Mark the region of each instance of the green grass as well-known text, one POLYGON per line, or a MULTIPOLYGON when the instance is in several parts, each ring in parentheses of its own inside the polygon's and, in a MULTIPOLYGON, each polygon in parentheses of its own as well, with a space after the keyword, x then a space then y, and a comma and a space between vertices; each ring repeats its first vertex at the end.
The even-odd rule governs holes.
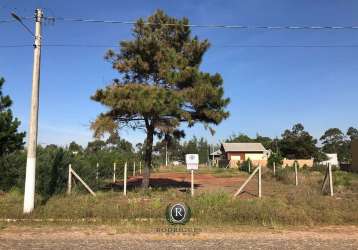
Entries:
MULTIPOLYGON (((298 188, 292 181, 292 172, 287 172, 289 182, 277 181, 277 177, 273 177, 271 172, 265 171, 263 178, 263 187, 264 195, 262 199, 254 198, 249 199, 235 198, 230 194, 223 191, 198 193, 193 199, 187 194, 174 189, 163 190, 155 189, 145 192, 138 190, 129 192, 127 197, 123 197, 122 192, 98 192, 96 198, 86 194, 76 193, 69 196, 64 194, 51 197, 44 205, 41 201, 41 197, 37 197, 36 208, 32 214, 24 216, 22 212, 22 195, 19 191, 15 190, 0 196, 0 218, 37 219, 47 220, 52 219, 64 220, 66 224, 79 224, 94 223, 114 225, 132 225, 136 227, 140 225, 167 225, 164 214, 167 205, 171 202, 184 201, 191 207, 193 220, 186 225, 212 226, 216 227, 244 225, 276 226, 303 225, 327 225, 358 224, 358 214, 356 210, 358 206, 358 175, 338 171, 334 172, 335 187, 336 193, 334 198, 320 194, 320 188, 323 177, 321 172, 300 171, 298 188)), ((222 170, 211 170, 213 174, 220 175, 229 174, 238 174, 237 170, 230 170, 226 172, 222 170)), ((2 221, 0 227, 7 226, 2 221)))

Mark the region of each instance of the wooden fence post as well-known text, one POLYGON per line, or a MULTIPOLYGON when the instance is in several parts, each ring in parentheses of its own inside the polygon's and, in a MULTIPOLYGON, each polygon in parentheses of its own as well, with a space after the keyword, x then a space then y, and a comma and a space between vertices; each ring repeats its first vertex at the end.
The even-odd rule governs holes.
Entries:
POLYGON ((333 184, 332 171, 332 167, 330 163, 328 163, 329 178, 330 188, 330 196, 331 196, 335 195, 333 193, 333 184))
POLYGON ((325 177, 324 178, 322 186, 322 190, 320 191, 324 192, 327 183, 327 179, 329 181, 330 195, 330 196, 334 197, 333 186, 332 169, 331 164, 328 163, 326 167, 325 177))
POLYGON ((133 176, 135 176, 136 169, 136 165, 134 160, 133 167, 133 176))
POLYGON ((96 177, 97 187, 99 183, 99 164, 97 161, 96 168, 96 177))
POLYGON ((126 161, 124 168, 124 186, 123 193, 125 197, 127 193, 127 163, 126 161))
POLYGON ((71 164, 69 164, 68 171, 68 185, 67 194, 71 194, 72 182, 72 173, 71 164))
POLYGON ((116 183, 116 162, 114 162, 113 167, 113 183, 116 183))
POLYGON ((193 198, 194 194, 194 170, 191 170, 191 195, 193 198))
POLYGON ((259 168, 258 173, 258 195, 260 199, 261 197, 261 166, 257 167, 259 168))
POLYGON ((297 162, 294 163, 295 171, 295 185, 298 186, 298 173, 297 166, 297 162))
POLYGON ((248 183, 259 170, 259 175, 258 179, 259 183, 258 185, 259 187, 258 194, 260 198, 261 196, 261 166, 260 166, 256 168, 248 178, 242 185, 234 195, 234 197, 238 196, 248 183))
POLYGON ((77 174, 74 170, 73 171, 71 167, 71 172, 74 176, 74 177, 78 179, 87 190, 94 196, 96 196, 96 195, 93 191, 82 179, 82 177, 81 179, 79 175, 77 175, 77 174))

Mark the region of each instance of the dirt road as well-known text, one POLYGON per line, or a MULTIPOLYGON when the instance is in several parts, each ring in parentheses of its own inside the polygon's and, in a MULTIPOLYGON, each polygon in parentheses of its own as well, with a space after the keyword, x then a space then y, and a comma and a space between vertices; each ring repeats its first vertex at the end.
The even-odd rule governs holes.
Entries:
POLYGON ((241 232, 227 232, 223 233, 213 232, 202 232, 196 235, 171 234, 155 233, 119 233, 116 229, 108 227, 86 228, 74 228, 42 227, 38 228, 18 227, 11 226, 0 231, 0 249, 158 249, 271 249, 358 249, 358 227, 339 227, 319 228, 309 229, 309 228, 277 230, 244 230, 241 232))

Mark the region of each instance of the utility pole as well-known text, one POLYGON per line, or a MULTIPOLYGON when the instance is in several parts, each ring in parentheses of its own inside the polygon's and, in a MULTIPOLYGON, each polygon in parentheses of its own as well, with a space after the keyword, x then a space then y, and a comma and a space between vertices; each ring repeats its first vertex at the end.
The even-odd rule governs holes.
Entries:
POLYGON ((40 71, 41 51, 41 28, 43 13, 41 9, 36 9, 35 14, 35 30, 34 53, 33 75, 32 82, 32 92, 31 103, 30 122, 28 143, 28 147, 26 169, 25 189, 24 200, 24 204, 23 213, 31 213, 34 208, 35 184, 36 160, 36 154, 38 131, 38 120, 39 98, 40 71))

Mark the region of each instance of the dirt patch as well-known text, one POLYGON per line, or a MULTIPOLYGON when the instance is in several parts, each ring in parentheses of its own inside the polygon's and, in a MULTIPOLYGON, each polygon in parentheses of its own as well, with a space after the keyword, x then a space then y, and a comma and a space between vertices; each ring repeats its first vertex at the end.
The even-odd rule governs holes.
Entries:
MULTIPOLYGON (((214 176, 216 175, 210 174, 199 173, 194 175, 194 183, 195 191, 198 193, 205 191, 223 191, 235 194, 233 193, 241 186, 248 177, 247 175, 243 176, 238 174, 238 177, 225 177, 225 178, 214 176)), ((150 179, 150 186, 154 188, 164 188, 162 189, 173 188, 177 189, 180 191, 188 191, 191 186, 191 177, 190 173, 177 173, 169 172, 167 173, 152 173, 150 179)), ((257 194, 257 178, 253 178, 251 182, 247 186, 244 191, 240 196, 244 198, 256 196, 257 194)), ((128 177, 127 187, 129 190, 131 189, 140 187, 142 182, 142 176, 128 177)), ((112 188, 123 189, 123 181, 120 181, 110 187, 112 188)))

